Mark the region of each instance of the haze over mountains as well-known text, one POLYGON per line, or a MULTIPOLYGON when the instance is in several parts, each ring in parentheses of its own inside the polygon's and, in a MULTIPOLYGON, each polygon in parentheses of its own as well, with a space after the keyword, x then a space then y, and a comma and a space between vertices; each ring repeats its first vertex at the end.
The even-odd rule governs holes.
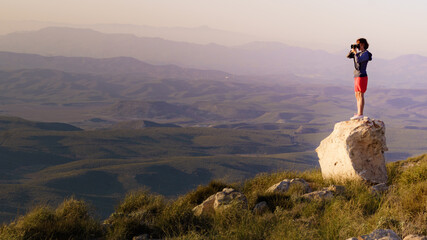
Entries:
POLYGON ((259 40, 259 38, 254 36, 211 28, 207 26, 201 26, 193 28, 175 27, 157 27, 142 25, 120 24, 87 24, 83 25, 58 23, 35 21, 4 21, 0 20, 0 35, 6 35, 14 32, 31 31, 36 31, 48 27, 88 28, 97 31, 105 33, 113 33, 132 34, 136 36, 142 37, 161 38, 174 41, 202 44, 207 44, 214 43, 227 46, 239 45, 259 40))
MULTIPOLYGON (((293 74, 332 84, 345 82, 352 77, 352 65, 351 60, 345 59, 345 55, 336 55, 325 52, 289 46, 281 43, 265 42, 254 42, 238 46, 230 47, 213 44, 206 45, 173 41, 157 38, 138 37, 130 34, 107 34, 88 29, 49 27, 38 31, 14 33, 0 37, 0 50, 25 53, 33 53, 48 56, 69 56, 105 58, 128 56, 152 64, 172 64, 188 68, 217 70, 240 75, 274 75, 293 74)), ((426 75, 427 57, 412 55, 407 55, 391 60, 375 59, 375 50, 370 50, 374 53, 374 58, 368 70, 371 78, 375 80, 371 82, 372 86, 395 87, 402 87, 401 83, 405 81, 404 88, 425 88, 424 80, 426 75)))
POLYGON ((269 44, 259 43, 254 43, 238 47, 231 48, 214 44, 204 45, 172 41, 155 38, 138 37, 127 34, 106 34, 87 29, 59 28, 47 28, 35 32, 13 33, 0 38, 0 50, 27 53, 33 53, 54 56, 80 56, 102 58, 129 56, 154 64, 175 64, 185 67, 220 70, 240 74, 260 74, 265 75, 270 74, 289 73, 291 68, 296 68, 297 72, 309 71, 309 65, 316 57, 314 51, 302 49, 298 51, 294 48, 283 44, 275 44, 271 48, 269 44), (304 57, 312 54, 311 58, 304 57), (259 53, 267 55, 263 57, 259 53), (305 63, 306 59, 310 62, 305 63))
POLYGON ((210 70, 185 69, 172 65, 154 65, 146 63, 130 57, 118 57, 102 59, 97 59, 85 57, 63 57, 59 56, 55 57, 46 57, 35 54, 24 54, 9 52, 0 52, 0 70, 7 70, 30 69, 49 69, 75 73, 110 74, 141 74, 148 77, 165 78, 171 77, 176 78, 196 79, 215 78, 223 78, 230 75, 230 74, 223 72, 210 70))

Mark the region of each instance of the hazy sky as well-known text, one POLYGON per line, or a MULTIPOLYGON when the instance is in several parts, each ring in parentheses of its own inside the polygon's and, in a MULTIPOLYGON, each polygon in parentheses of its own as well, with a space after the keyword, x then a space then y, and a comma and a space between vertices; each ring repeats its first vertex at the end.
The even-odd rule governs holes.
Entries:
POLYGON ((386 57, 391 57, 408 53, 416 53, 427 56, 427 0, 360 0, 356 1, 344 0, 0 0, 0 20, 29 20, 84 24, 109 23, 135 24, 139 25, 193 27, 204 25, 214 28, 260 36, 266 40, 273 40, 295 45, 316 48, 323 48, 329 51, 338 51, 348 48, 349 44, 359 37, 366 37, 371 44, 371 51, 386 57))

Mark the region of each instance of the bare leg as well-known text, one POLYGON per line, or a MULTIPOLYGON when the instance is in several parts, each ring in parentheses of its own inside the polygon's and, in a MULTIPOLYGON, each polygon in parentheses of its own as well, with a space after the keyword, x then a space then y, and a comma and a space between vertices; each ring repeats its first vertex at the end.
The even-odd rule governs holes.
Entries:
POLYGON ((355 92, 355 95, 357 102, 358 115, 363 115, 364 105, 365 104, 364 97, 364 93, 360 92, 355 92))

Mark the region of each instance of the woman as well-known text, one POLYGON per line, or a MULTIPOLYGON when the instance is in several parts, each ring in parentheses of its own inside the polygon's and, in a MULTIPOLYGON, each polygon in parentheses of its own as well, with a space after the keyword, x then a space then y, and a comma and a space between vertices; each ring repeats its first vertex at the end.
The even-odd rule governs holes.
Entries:
POLYGON ((368 78, 366 70, 368 62, 372 60, 372 54, 367 50, 369 46, 368 42, 365 38, 361 38, 356 41, 356 46, 352 45, 352 49, 346 58, 353 58, 354 62, 355 71, 354 72, 354 83, 355 95, 357 102, 357 108, 358 112, 352 117, 349 119, 359 119, 363 118, 364 100, 364 94, 367 88, 368 78), (357 49, 361 50, 358 53, 357 49))

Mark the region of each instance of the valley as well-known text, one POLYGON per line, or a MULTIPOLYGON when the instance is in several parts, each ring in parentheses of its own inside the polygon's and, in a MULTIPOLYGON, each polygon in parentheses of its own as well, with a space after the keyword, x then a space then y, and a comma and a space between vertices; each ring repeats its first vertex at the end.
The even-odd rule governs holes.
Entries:
POLYGON ((286 169, 303 170, 317 165, 315 158, 310 150, 311 146, 297 142, 291 134, 292 130, 254 130, 221 128, 167 127, 150 127, 142 129, 119 129, 85 130, 66 124, 33 122, 17 118, 0 117, 0 151, 2 167, 0 173, 1 197, 1 219, 5 220, 18 211, 23 211, 34 204, 55 201, 71 195, 87 199, 97 206, 100 213, 105 217, 126 192, 140 188, 146 188, 154 192, 170 197, 176 196, 215 179, 233 182, 251 177, 260 172, 268 172, 286 169))

